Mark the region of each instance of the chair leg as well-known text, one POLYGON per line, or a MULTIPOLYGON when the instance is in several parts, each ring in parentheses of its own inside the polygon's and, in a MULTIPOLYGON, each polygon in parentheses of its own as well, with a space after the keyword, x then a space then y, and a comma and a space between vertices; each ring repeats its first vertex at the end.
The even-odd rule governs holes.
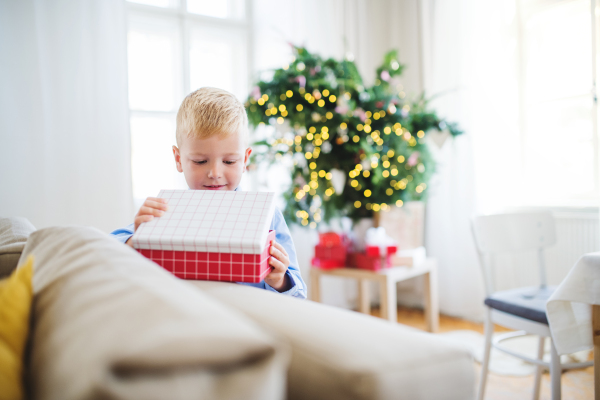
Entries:
POLYGON ((550 340, 551 344, 550 376, 551 380, 551 400, 561 400, 561 376, 562 370, 560 362, 560 357, 557 352, 556 348, 551 338, 550 340))
MULTIPOLYGON (((538 400, 540 393, 541 380, 543 369, 543 367, 538 365, 536 369, 534 385, 533 400, 538 400)), ((539 360, 543 360, 545 341, 545 337, 541 336, 539 338, 539 342, 537 358, 539 360)))
POLYGON ((491 349, 491 344, 493 332, 493 324, 491 320, 491 316, 490 309, 486 306, 486 311, 484 328, 485 340, 484 354, 481 366, 481 373, 478 392, 477 400, 483 400, 484 396, 487 377, 488 371, 488 367, 491 349))

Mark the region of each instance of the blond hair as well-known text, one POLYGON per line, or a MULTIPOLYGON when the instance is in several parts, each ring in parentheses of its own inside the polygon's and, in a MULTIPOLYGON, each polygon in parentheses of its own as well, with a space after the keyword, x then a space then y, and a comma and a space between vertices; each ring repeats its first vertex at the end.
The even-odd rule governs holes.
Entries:
POLYGON ((183 137, 192 137, 201 139, 210 137, 214 135, 221 135, 228 136, 233 133, 240 132, 247 141, 247 131, 248 119, 244 106, 233 94, 221 89, 209 87, 203 87, 186 96, 179 109, 176 121, 176 137, 177 145, 180 146, 183 137))

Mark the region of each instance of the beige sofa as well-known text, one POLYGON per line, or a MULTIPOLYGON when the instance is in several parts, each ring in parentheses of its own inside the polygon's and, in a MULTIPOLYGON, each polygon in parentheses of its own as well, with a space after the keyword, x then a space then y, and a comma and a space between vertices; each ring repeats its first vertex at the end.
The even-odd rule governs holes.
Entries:
POLYGON ((78 227, 54 227, 32 232, 23 250, 21 260, 33 253, 35 259, 33 320, 27 363, 27 385, 32 399, 325 399, 449 399, 466 400, 474 397, 474 372, 472 359, 467 350, 433 335, 364 315, 236 284, 179 280, 133 250, 94 228, 78 227))

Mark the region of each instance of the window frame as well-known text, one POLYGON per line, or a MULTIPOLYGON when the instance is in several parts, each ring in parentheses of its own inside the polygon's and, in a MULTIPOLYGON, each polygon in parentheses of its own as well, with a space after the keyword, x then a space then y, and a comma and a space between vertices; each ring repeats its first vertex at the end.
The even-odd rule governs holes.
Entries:
MULTIPOLYGON (((128 26, 127 33, 129 33, 129 21, 132 16, 136 16, 175 21, 178 27, 179 43, 180 48, 178 50, 180 57, 178 61, 179 72, 178 70, 179 79, 176 90, 178 97, 181 99, 191 91, 190 53, 192 40, 191 36, 194 26, 226 29, 231 28, 242 32, 244 38, 245 54, 245 65, 239 66, 246 74, 246 92, 249 92, 254 74, 253 45, 252 12, 253 0, 244 0, 244 14, 242 18, 220 18, 193 13, 187 11, 187 0, 178 0, 177 7, 162 7, 137 3, 127 0, 123 0, 126 5, 128 26)), ((161 117, 169 115, 176 117, 177 111, 176 106, 173 110, 167 111, 140 109, 133 108, 128 102, 130 125, 132 119, 140 116, 161 117)), ((136 197, 134 192, 134 204, 137 210, 145 199, 136 197)), ((132 184, 135 185, 134 179, 132 175, 132 184)), ((132 143, 132 152, 134 151, 132 143)))

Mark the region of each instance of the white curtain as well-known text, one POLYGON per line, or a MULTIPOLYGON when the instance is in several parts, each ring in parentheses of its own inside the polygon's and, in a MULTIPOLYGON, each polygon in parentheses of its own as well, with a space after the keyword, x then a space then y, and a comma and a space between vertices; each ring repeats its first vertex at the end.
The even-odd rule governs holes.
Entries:
POLYGON ((21 0, 0 2, 0 119, 0 216, 26 216, 38 229, 46 226, 65 224, 90 225, 109 231, 130 222, 133 215, 130 164, 130 145, 127 98, 127 63, 125 6, 123 0, 76 0, 66 1, 21 0))

